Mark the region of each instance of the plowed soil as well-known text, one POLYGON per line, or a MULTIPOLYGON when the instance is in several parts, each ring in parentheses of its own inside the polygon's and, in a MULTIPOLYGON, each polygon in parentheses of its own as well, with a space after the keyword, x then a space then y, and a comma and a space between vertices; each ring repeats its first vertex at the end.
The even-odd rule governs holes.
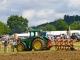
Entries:
POLYGON ((39 52, 24 52, 22 53, 18 52, 20 53, 16 53, 6 54, 8 53, 4 54, 0 54, 0 60, 80 60, 80 51, 41 51, 39 52))

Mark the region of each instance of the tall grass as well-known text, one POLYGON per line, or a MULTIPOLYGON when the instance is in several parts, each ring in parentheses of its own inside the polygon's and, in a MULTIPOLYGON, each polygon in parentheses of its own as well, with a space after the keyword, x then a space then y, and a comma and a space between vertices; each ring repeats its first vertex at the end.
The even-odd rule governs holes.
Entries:
POLYGON ((74 42, 74 48, 79 48, 80 50, 80 42, 76 42, 75 44, 74 42))
MULTIPOLYGON (((4 53, 4 46, 0 41, 0 53, 4 53)), ((6 53, 12 53, 11 49, 11 45, 9 43, 8 46, 8 52, 6 53)), ((14 51, 15 52, 17 52, 15 48, 14 51)))

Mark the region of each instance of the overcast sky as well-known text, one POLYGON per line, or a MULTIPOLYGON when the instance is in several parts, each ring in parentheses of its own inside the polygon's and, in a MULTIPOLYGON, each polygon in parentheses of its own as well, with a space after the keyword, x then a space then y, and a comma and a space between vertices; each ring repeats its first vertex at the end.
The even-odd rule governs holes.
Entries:
POLYGON ((80 15, 80 0, 0 0, 0 21, 1 21, 5 23, 7 22, 7 18, 12 15, 20 15, 21 17, 21 15, 25 18, 27 18, 29 22, 28 25, 29 26, 35 26, 48 22, 52 22, 56 19, 63 18, 65 14, 66 15, 80 15))

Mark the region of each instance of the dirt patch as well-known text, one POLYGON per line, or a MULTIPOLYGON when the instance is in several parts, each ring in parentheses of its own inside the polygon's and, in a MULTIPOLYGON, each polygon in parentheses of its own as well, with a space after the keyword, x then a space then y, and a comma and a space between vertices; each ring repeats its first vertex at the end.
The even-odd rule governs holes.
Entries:
POLYGON ((29 52, 22 53, 8 54, 0 54, 0 60, 80 60, 80 51, 47 51, 43 52, 33 52, 27 53, 29 52))

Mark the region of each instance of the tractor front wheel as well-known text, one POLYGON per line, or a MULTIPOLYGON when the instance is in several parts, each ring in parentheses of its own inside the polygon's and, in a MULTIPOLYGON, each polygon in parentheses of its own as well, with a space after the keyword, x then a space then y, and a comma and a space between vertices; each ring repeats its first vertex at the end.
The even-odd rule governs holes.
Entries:
POLYGON ((17 46, 17 51, 24 51, 24 45, 21 43, 20 42, 17 46))

